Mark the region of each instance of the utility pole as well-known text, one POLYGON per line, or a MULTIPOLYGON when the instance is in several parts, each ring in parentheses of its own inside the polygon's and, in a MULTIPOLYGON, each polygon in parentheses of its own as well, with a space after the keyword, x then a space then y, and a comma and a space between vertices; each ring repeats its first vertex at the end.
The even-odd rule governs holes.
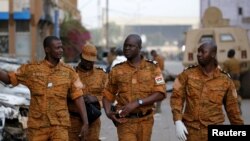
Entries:
POLYGON ((106 0, 106 48, 109 48, 109 0, 106 0))

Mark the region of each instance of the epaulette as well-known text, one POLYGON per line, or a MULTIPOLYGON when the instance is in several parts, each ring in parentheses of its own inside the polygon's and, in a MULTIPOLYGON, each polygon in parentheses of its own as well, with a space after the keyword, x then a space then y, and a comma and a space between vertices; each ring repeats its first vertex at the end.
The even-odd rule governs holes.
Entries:
POLYGON ((95 68, 101 70, 106 73, 106 69, 99 66, 98 66, 95 68))
POLYGON ((226 75, 231 79, 232 79, 229 73, 228 73, 220 67, 217 68, 221 71, 220 72, 226 75))
POLYGON ((192 64, 194 65, 190 65, 184 69, 184 71, 189 69, 194 68, 198 66, 197 64, 192 64))
POLYGON ((114 65, 113 68, 126 62, 127 61, 124 61, 120 62, 114 65))
POLYGON ((28 64, 41 64, 43 62, 40 60, 31 60, 33 61, 29 61, 28 64))
POLYGON ((156 65, 158 62, 153 60, 146 59, 146 61, 152 63, 156 65))
POLYGON ((63 66, 69 69, 74 71, 74 69, 72 65, 64 63, 62 63, 62 67, 63 66))

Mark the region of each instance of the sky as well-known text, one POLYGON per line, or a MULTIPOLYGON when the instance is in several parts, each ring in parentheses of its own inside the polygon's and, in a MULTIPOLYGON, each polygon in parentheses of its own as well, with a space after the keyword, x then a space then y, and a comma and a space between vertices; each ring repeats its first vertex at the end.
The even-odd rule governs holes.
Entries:
MULTIPOLYGON (((122 17, 128 18, 153 17, 191 17, 199 17, 199 12, 200 0, 109 0, 109 16, 110 18, 115 17, 124 18, 122 17)), ((106 0, 78 0, 78 8, 81 12, 83 25, 89 29, 90 28, 95 28, 101 25, 101 20, 106 7, 106 0)))

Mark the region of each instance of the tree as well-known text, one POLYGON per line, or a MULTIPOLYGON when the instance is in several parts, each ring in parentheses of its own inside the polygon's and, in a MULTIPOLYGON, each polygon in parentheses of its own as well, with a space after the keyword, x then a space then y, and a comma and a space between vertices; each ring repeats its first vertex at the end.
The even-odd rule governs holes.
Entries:
POLYGON ((60 26, 60 31, 61 39, 63 43, 64 47, 64 61, 67 62, 76 62, 79 60, 79 56, 82 51, 82 46, 87 42, 85 41, 89 41, 91 38, 89 31, 84 27, 82 25, 78 20, 70 19, 68 20, 64 20, 62 24, 60 26))

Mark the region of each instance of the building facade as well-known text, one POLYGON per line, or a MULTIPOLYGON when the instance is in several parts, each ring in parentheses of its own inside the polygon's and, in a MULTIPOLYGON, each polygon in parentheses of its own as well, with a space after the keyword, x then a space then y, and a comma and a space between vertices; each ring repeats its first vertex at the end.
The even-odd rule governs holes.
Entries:
POLYGON ((224 19, 226 19, 229 21, 229 25, 234 26, 241 27, 247 30, 248 30, 248 36, 250 40, 250 9, 249 4, 250 6, 250 1, 248 0, 200 0, 200 12, 201 20, 205 12, 205 10, 209 7, 216 7, 220 9, 222 13, 224 19))
POLYGON ((5 56, 18 58, 25 62, 26 61, 38 60, 44 57, 43 45, 42 44, 44 38, 49 35, 53 35, 60 36, 60 30, 59 25, 65 18, 69 16, 80 21, 81 17, 79 10, 77 8, 77 0, 1 0, 0 3, 0 56, 5 56))

